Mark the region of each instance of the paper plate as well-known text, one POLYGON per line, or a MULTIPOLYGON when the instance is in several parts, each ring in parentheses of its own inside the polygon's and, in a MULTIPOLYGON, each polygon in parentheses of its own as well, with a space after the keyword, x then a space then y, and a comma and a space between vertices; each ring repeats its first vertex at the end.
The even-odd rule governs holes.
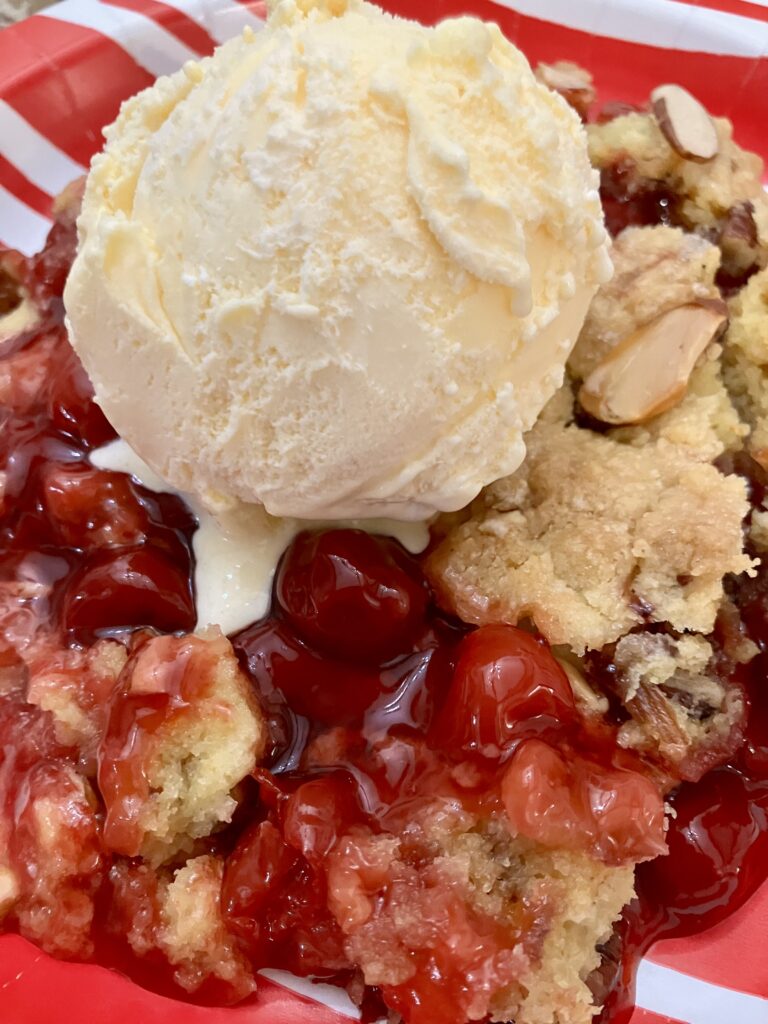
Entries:
MULTIPOLYGON (((123 99, 249 25, 258 30, 265 5, 231 0, 65 0, 44 13, 0 33, 0 243, 31 253, 40 248, 48 228, 52 196, 83 171, 101 143, 100 129, 114 118, 123 99)), ((568 58, 582 63, 593 72, 601 99, 645 100, 654 85, 671 80, 689 87, 714 112, 732 117, 740 143, 768 157, 768 1, 722 0, 502 0, 388 0, 383 4, 392 12, 429 22, 469 12, 494 21, 535 61, 568 58)), ((340 1024, 357 1016, 343 992, 269 971, 253 1000, 234 1009, 201 1008, 152 994, 116 973, 99 967, 56 962, 17 936, 0 936, 0 1023, 9 1024, 340 1024)), ((742 910, 720 926, 696 938, 659 943, 640 967, 634 1024, 768 1024, 768 883, 742 910)))

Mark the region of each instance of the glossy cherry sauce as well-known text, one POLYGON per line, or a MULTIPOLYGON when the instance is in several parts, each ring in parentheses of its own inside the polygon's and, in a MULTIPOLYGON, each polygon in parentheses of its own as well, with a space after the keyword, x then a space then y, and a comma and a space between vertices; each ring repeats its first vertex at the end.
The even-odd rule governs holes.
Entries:
MULTIPOLYGON (((236 647, 272 722, 274 744, 269 765, 257 773, 258 792, 247 798, 220 847, 229 854, 223 894, 227 920, 258 966, 272 965, 340 979, 352 975, 338 923, 328 912, 327 858, 351 828, 397 831, 435 793, 459 794, 468 807, 509 814, 522 832, 540 827, 528 817, 536 793, 521 801, 521 780, 536 776, 563 800, 556 843, 589 843, 608 861, 637 854, 657 826, 653 795, 632 763, 621 760, 609 732, 580 720, 566 679, 540 640, 504 626, 472 632, 438 613, 417 563, 392 541, 337 531, 301 536, 286 555, 277 578, 273 614, 235 637, 236 647), (631 804, 647 801, 647 825, 634 834, 631 820, 599 821, 599 786, 632 787, 631 804)), ((89 644, 96 636, 147 627, 163 632, 191 630, 194 620, 190 539, 195 523, 179 500, 149 493, 125 476, 91 469, 86 453, 114 435, 91 398, 88 382, 64 335, 60 295, 72 251, 72 224, 57 224, 42 256, 13 265, 39 300, 42 320, 35 330, 0 348, 0 469, 6 476, 0 519, 0 582, 31 587, 36 595, 22 609, 3 603, 3 626, 29 644, 40 630, 69 643, 89 644)), ((638 900, 628 909, 593 986, 609 1002, 603 1020, 621 1021, 630 1002, 633 962, 656 936, 688 934, 715 923, 742 904, 765 878, 767 857, 768 704, 765 685, 766 654, 751 665, 748 687, 752 709, 744 744, 734 762, 680 788, 671 798, 678 812, 669 835, 670 854, 638 869, 638 900)), ((435 984, 384 992, 388 1004, 425 1023, 461 1020, 464 993, 458 980, 472 963, 454 947, 425 952, 422 974, 435 984), (450 956, 465 957, 458 972, 450 956)), ((65 760, 75 755, 55 742, 45 715, 7 695, 0 710, 3 747, 20 786, 38 758, 65 760)), ((505 930, 445 904, 475 947, 485 951, 525 931, 528 921, 512 921, 505 930)), ((766 592, 752 592, 746 618, 762 623, 766 592)), ((10 648, 0 651, 0 668, 23 675, 10 648)))

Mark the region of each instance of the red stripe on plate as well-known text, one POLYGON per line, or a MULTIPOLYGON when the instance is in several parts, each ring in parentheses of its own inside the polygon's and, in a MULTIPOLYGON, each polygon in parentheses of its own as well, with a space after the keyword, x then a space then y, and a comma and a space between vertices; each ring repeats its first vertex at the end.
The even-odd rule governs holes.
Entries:
POLYGON ((768 10, 763 6, 744 0, 681 0, 691 6, 698 6, 759 20, 768 21, 768 10))
POLYGON ((54 960, 19 936, 8 934, 0 937, 0 1020, 5 1024, 76 1024, 91 1022, 97 1024, 226 1024, 350 1024, 350 1018, 337 1013, 320 1004, 306 999, 266 979, 260 979, 257 993, 245 1002, 234 1007, 220 1008, 199 1006, 168 998, 146 990, 115 971, 96 966, 54 960))
MULTIPOLYGON (((713 113, 730 117, 734 122, 736 139, 746 148, 768 156, 768 140, 764 127, 768 118, 768 60, 754 60, 747 58, 677 51, 602 37, 523 15, 487 0, 473 0, 472 9, 477 16, 498 23, 504 33, 522 49, 531 62, 571 59, 593 71, 601 101, 621 99, 633 102, 645 102, 656 85, 671 78, 689 88, 713 113)), ((432 23, 467 12, 466 0, 434 0, 426 13, 416 0, 384 0, 383 6, 394 13, 432 23)))
POLYGON ((636 1008, 631 1017, 629 1024, 685 1024, 685 1022, 681 1022, 673 1018, 650 1011, 642 1008, 636 1008))
POLYGON ((153 83, 153 79, 118 44, 97 32, 39 15, 0 31, 0 95, 28 122, 55 145, 75 160, 85 165, 102 146, 101 128, 115 119, 121 100, 153 83))
POLYGON ((216 42, 203 28, 181 11, 156 0, 108 0, 109 6, 115 6, 136 12, 150 18, 169 32, 177 37, 180 41, 200 55, 209 55, 216 46, 216 42))
POLYGON ((37 212, 46 217, 51 217, 52 197, 28 180, 16 167, 0 154, 0 185, 18 199, 37 212))
POLYGON ((653 947, 649 959, 675 970, 717 985, 768 999, 768 964, 766 960, 764 936, 768 935, 768 883, 766 883, 741 910, 719 925, 699 935, 684 939, 663 941, 653 947))

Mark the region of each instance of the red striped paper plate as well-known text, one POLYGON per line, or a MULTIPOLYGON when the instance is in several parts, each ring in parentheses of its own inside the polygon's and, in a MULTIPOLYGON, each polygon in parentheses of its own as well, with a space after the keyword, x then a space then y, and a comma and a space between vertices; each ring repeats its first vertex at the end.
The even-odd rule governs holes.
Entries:
MULTIPOLYGON (((49 226, 52 197, 83 171, 101 144, 101 128, 113 119, 123 99, 249 25, 260 27, 265 4, 225 0, 65 0, 41 14, 0 33, 0 243, 31 253, 40 247, 49 226)), ((768 155, 768 0, 498 0, 386 0, 384 6, 395 13, 431 22, 464 12, 495 20, 533 61, 570 58, 592 70, 602 99, 644 100, 659 81, 676 80, 696 93, 713 112, 731 117, 741 144, 768 155)), ((0 1024, 296 1024, 341 1024, 358 1016, 343 992, 269 971, 256 996, 239 1007, 226 1010, 196 1007, 149 993, 118 974, 98 967, 56 962, 15 935, 0 938, 0 1024)), ((768 883, 738 914, 701 936, 658 944, 640 967, 634 1024, 768 1024, 768 961, 764 951, 768 925, 768 883)))

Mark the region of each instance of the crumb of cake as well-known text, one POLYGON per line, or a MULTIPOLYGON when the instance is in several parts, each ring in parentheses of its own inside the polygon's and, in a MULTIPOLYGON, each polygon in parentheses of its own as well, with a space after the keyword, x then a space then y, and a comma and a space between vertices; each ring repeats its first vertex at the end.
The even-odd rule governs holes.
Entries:
POLYGON ((90 649, 73 648, 47 651, 45 656, 35 658, 31 665, 26 697, 28 702, 52 714, 57 740, 65 746, 78 748, 80 767, 89 775, 95 774, 96 755, 105 719, 107 701, 127 660, 127 651, 123 644, 110 640, 100 640, 90 649))
POLYGON ((686 635, 676 638, 668 635, 640 632, 623 637, 616 645, 612 658, 616 671, 612 674, 613 686, 632 717, 619 731, 619 743, 667 762, 681 778, 698 778, 712 764, 720 760, 737 738, 744 716, 744 701, 741 689, 720 678, 713 668, 714 652, 710 642, 700 636, 686 635))
POLYGON ((755 548, 760 554, 764 554, 768 552, 768 511, 763 509, 754 509, 750 517, 749 528, 749 536, 751 541, 755 548))
POLYGON ((668 622, 674 629, 710 632, 723 594, 723 575, 748 570, 752 562, 743 552, 741 522, 748 509, 744 481, 726 476, 663 440, 638 448, 573 425, 539 422, 528 436, 528 456, 518 472, 488 488, 475 504, 471 518, 448 535, 426 561, 427 572, 443 604, 466 621, 476 623, 533 621, 550 643, 566 645, 576 653, 604 646, 644 622, 668 622))
POLYGON ((578 380, 587 377, 621 341, 666 311, 704 299, 716 299, 720 297, 714 281, 720 258, 718 248, 704 239, 676 228, 657 226, 625 229, 615 239, 611 254, 614 267, 614 278, 599 289, 592 303, 568 365, 569 370, 578 380))
POLYGON ((725 118, 714 118, 718 139, 718 153, 712 160, 702 163, 684 158, 669 144, 653 114, 632 112, 603 123, 588 126, 590 157, 596 168, 608 170, 621 162, 629 181, 629 191, 639 192, 650 186, 662 184, 676 197, 674 215, 687 228, 723 240, 723 270, 735 277, 746 265, 764 267, 768 261, 768 199, 762 188, 763 163, 760 157, 742 149, 733 140, 732 124, 725 118))
POLYGON ((232 1001, 244 998, 257 987, 252 970, 227 929, 221 914, 221 889, 224 866, 222 858, 211 855, 202 855, 189 860, 175 871, 150 869, 146 865, 120 861, 109 871, 115 899, 114 915, 122 924, 132 949, 141 958, 159 951, 173 967, 175 981, 188 993, 213 984, 232 1001))
POLYGON ((445 1020, 514 1020, 519 1024, 588 1024, 596 1011, 586 980, 601 960, 597 948, 633 894, 633 866, 608 867, 579 852, 546 849, 523 839, 513 838, 498 820, 478 822, 449 808, 434 808, 401 840, 394 836, 360 833, 344 838, 332 855, 329 870, 329 901, 347 938, 345 947, 352 961, 360 965, 367 984, 383 986, 389 1004, 397 1008, 406 997, 419 992, 419 970, 443 969, 443 947, 450 937, 452 970, 462 975, 457 990, 452 991, 453 975, 445 976, 445 1020), (415 865, 408 852, 416 843, 421 853, 415 865))
POLYGON ((100 882, 101 857, 95 798, 86 781, 68 764, 52 761, 41 761, 31 769, 19 791, 14 809, 13 829, 6 843, 13 862, 4 864, 0 872, 6 913, 11 911, 20 933, 52 955, 68 958, 86 958, 92 951, 91 927, 94 913, 94 897, 100 882))
POLYGON ((741 291, 731 300, 731 319, 724 350, 725 381, 736 405, 751 427, 748 448, 752 455, 764 468, 768 467, 768 268, 752 277, 741 291))
POLYGON ((99 782, 107 813, 104 829, 105 844, 111 850, 131 856, 140 855, 153 864, 161 863, 230 819, 237 803, 231 791, 255 766, 266 745, 267 725, 251 694, 250 685, 240 669, 229 641, 215 628, 199 636, 160 636, 147 641, 127 665, 111 702, 110 717, 99 754, 99 782))
POLYGON ((523 993, 505 993, 495 998, 492 1007, 492 1021, 506 1021, 513 1017, 520 1024, 585 1024, 593 1021, 597 1008, 588 981, 590 974, 600 965, 601 955, 597 947, 611 935, 612 926, 634 894, 632 865, 609 867, 576 852, 522 849, 529 891, 544 890, 557 908, 542 946, 540 961, 527 977, 522 978, 523 993))
POLYGON ((54 198, 52 212, 57 222, 65 227, 73 224, 80 212, 86 183, 86 174, 68 183, 54 198))

